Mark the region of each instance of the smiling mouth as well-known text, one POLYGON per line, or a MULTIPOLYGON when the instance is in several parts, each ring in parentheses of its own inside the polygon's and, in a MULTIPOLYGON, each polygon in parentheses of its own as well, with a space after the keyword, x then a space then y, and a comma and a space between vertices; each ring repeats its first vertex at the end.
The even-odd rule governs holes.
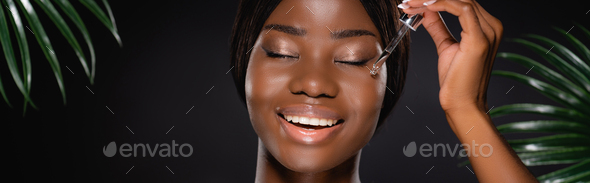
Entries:
POLYGON ((330 128, 334 127, 334 126, 342 124, 345 121, 342 119, 336 120, 332 119, 314 118, 306 117, 306 116, 284 115, 280 113, 277 113, 277 115, 284 119, 289 123, 295 126, 302 128, 306 130, 312 130, 330 128))

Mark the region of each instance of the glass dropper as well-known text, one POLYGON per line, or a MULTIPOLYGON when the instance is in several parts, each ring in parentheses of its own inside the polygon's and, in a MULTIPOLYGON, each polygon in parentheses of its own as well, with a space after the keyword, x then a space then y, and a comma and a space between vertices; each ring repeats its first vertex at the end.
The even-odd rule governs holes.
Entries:
POLYGON ((369 69, 372 76, 376 75, 378 71, 385 61, 388 58, 399 43, 408 30, 411 29, 414 31, 420 26, 423 19, 423 13, 416 14, 410 15, 404 13, 400 19, 399 20, 405 25, 401 27, 395 37, 384 50, 377 60, 373 65, 373 69, 369 69))

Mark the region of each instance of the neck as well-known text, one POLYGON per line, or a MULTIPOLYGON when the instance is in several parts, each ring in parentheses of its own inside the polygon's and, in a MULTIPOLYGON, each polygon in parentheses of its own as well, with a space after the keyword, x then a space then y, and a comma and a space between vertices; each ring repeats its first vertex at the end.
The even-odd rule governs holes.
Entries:
POLYGON ((256 175, 255 182, 259 183, 270 182, 284 183, 311 182, 351 182, 358 183, 360 182, 359 173, 359 166, 361 150, 356 154, 339 165, 331 169, 319 172, 308 173, 306 172, 296 172, 289 169, 284 166, 274 158, 266 148, 260 139, 258 141, 258 151, 256 175))

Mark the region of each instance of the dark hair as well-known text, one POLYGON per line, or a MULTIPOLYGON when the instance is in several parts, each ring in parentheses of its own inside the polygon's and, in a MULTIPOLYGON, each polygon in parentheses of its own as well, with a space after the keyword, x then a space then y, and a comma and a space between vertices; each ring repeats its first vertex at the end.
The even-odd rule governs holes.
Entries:
MULTIPOLYGON (((246 105, 245 96, 245 79, 249 58, 248 53, 253 46, 266 20, 281 1, 279 0, 241 0, 239 5, 237 14, 234 23, 230 43, 230 67, 236 67, 232 71, 235 86, 240 97, 244 105, 246 105)), ((386 61, 387 69, 388 73, 386 86, 393 91, 386 90, 383 103, 383 107, 380 112, 377 129, 384 123, 387 117, 399 99, 404 87, 408 63, 410 43, 409 31, 404 37, 390 56, 386 61)), ((398 19, 403 12, 397 8, 393 8, 402 0, 360 0, 368 14, 378 30, 381 37, 381 42, 385 45, 390 42, 395 35, 402 24, 398 19)))

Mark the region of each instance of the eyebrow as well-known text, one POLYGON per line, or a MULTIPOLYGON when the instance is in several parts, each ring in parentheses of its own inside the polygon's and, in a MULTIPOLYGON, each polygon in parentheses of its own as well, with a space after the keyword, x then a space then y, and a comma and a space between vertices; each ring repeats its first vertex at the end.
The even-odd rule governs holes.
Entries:
POLYGON ((297 36, 303 36, 308 32, 304 29, 298 28, 292 26, 277 24, 270 24, 263 27, 263 30, 274 30, 297 36))
MULTIPOLYGON (((367 30, 361 29, 348 29, 344 30, 340 30, 335 32, 329 31, 332 32, 331 37, 333 39, 340 39, 352 37, 356 37, 368 35, 368 36, 372 36, 376 37, 376 35, 372 32, 367 30)), ((277 24, 269 24, 265 26, 264 25, 263 30, 267 30, 269 31, 274 30, 293 35, 298 36, 305 36, 307 32, 305 29, 293 27, 293 26, 277 24)))

